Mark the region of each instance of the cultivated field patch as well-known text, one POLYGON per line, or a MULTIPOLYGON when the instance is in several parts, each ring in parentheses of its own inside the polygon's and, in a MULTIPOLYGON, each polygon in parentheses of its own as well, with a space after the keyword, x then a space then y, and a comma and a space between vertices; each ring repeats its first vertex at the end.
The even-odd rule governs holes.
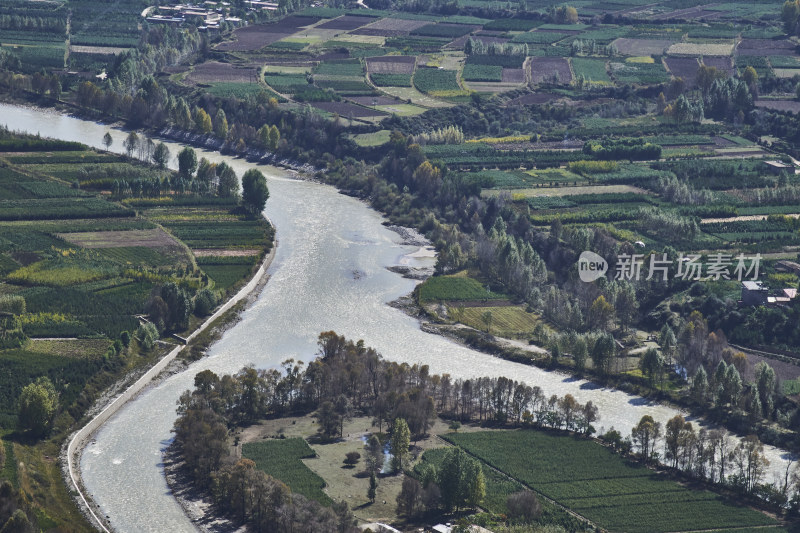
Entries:
POLYGON ((533 83, 551 83, 555 80, 561 84, 569 84, 572 80, 572 72, 568 60, 564 58, 552 57, 532 57, 530 60, 531 79, 533 83))
POLYGON ((673 40, 651 39, 627 38, 619 38, 611 42, 618 52, 624 55, 638 56, 649 55, 663 55, 666 49, 676 42, 673 40))
POLYGON ((246 83, 258 78, 258 71, 253 68, 242 68, 226 63, 222 63, 214 61, 209 61, 195 66, 188 78, 191 82, 198 83, 231 82, 238 83, 246 83))
POLYGON ((698 43, 680 42, 672 45, 667 49, 667 54, 677 56, 729 56, 732 54, 734 45, 733 43, 698 43))

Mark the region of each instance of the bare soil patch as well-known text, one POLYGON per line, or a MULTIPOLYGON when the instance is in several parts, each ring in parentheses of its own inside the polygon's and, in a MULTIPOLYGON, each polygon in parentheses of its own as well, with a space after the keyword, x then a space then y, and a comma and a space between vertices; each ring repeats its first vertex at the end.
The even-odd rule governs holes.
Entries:
POLYGON ((121 47, 99 46, 76 45, 70 45, 70 51, 74 53, 102 54, 105 55, 118 55, 131 49, 128 48, 121 47))
POLYGON ((568 62, 566 58, 546 57, 532 57, 530 61, 531 77, 533 83, 538 83, 553 80, 557 73, 560 84, 569 84, 572 80, 572 73, 568 62))
POLYGON ((737 55, 747 56, 786 55, 795 55, 796 45, 788 40, 756 39, 742 39, 736 49, 737 55))
POLYGON ((242 83, 247 83, 258 77, 258 71, 253 68, 245 68, 239 67, 226 63, 222 63, 214 61, 210 61, 195 66, 188 79, 195 83, 233 82, 242 83))
POLYGON ((697 58, 674 57, 665 58, 666 65, 673 77, 679 77, 683 79, 689 87, 694 86, 699 68, 699 64, 697 58))
POLYGON ((621 54, 633 56, 659 55, 663 55, 666 49, 676 41, 671 40, 649 39, 627 38, 618 38, 612 43, 621 54))
POLYGON ((239 257, 256 256, 262 251, 258 249, 233 249, 229 250, 223 249, 193 249, 192 252, 197 257, 239 257))
POLYGON ((171 236, 159 228, 147 230, 109 231, 70 233, 56 234, 70 243, 87 248, 145 247, 154 248, 180 248, 180 244, 171 236))
POLYGON ((221 43, 216 49, 223 51, 246 51, 257 50, 293 34, 297 32, 299 28, 309 26, 319 21, 319 18, 309 17, 289 16, 276 23, 268 24, 247 26, 234 31, 235 41, 221 43))
POLYGON ((381 56, 367 59, 367 69, 369 73, 413 74, 416 61, 416 56, 381 56))
POLYGON ((703 56, 702 59, 703 64, 708 67, 713 67, 723 71, 727 72, 729 76, 733 76, 734 72, 733 62, 731 57, 727 56, 703 56))
POLYGON ((537 93, 527 94, 509 101, 507 105, 539 105, 549 103, 562 97, 555 94, 544 92, 535 92, 537 93))
POLYGON ((503 68, 502 73, 502 83, 521 83, 525 82, 525 71, 521 69, 503 68))

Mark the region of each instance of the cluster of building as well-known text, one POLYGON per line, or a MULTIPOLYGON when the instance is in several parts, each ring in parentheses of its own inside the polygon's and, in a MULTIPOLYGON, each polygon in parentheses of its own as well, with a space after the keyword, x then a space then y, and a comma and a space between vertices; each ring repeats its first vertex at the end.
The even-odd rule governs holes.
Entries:
MULTIPOLYGON (((237 25, 241 24, 241 18, 228 15, 231 3, 223 1, 219 2, 208 0, 200 4, 182 4, 155 6, 145 11, 143 15, 149 23, 179 25, 185 23, 196 24, 200 30, 217 30, 222 22, 237 25)), ((278 3, 256 0, 245 0, 246 9, 250 11, 274 11, 278 9, 278 3)))
POLYGON ((741 289, 741 304, 751 306, 758 306, 767 305, 771 306, 782 305, 789 305, 797 296, 798 289, 794 288, 784 288, 773 292, 760 281, 743 281, 741 289))

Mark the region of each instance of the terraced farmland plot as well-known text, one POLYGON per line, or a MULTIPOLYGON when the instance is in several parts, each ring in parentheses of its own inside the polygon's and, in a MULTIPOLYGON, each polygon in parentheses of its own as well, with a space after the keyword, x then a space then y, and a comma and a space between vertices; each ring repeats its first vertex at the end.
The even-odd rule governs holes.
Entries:
POLYGON ((369 75, 371 80, 378 87, 394 86, 397 87, 412 87, 411 74, 395 74, 373 73, 369 75))
POLYGON ((242 68, 226 63, 222 63, 214 61, 209 61, 195 66, 188 78, 191 82, 198 83, 231 82, 248 83, 257 80, 258 72, 255 68, 242 68))
POLYGON ((381 74, 413 74, 416 61, 416 56, 380 56, 366 59, 367 69, 370 74, 374 73, 381 74))
POLYGON ((537 29, 530 32, 515 35, 510 42, 518 43, 541 44, 550 44, 561 40, 569 36, 569 34, 561 32, 554 32, 540 31, 537 29))
POLYGON ((532 57, 530 61, 531 79, 533 83, 550 83, 556 80, 561 84, 569 84, 572 80, 572 72, 568 60, 564 58, 548 57, 532 57))
POLYGON ((414 86, 421 91, 427 93, 433 93, 449 91, 459 91, 461 88, 458 83, 458 72, 454 70, 441 70, 437 68, 422 68, 417 70, 413 78, 414 86))
POLYGON ((742 39, 736 48, 736 54, 739 56, 790 56, 795 55, 795 46, 791 41, 785 40, 759 39, 742 39))
POLYGON ((316 26, 318 28, 324 29, 347 30, 353 30, 376 21, 378 19, 374 17, 357 16, 349 15, 345 15, 323 23, 316 26))
POLYGON ((388 37, 393 37, 407 35, 412 31, 427 25, 430 22, 423 20, 409 20, 398 18, 385 18, 378 21, 350 32, 356 35, 372 35, 388 37))
POLYGON ((605 60, 601 59, 582 58, 576 57, 571 60, 574 73, 576 77, 582 76, 588 82, 602 84, 610 84, 611 81, 606 70, 606 64, 605 60))
POLYGON ((460 37, 480 28, 480 26, 474 26, 458 24, 440 23, 435 24, 429 24, 418 28, 412 31, 410 35, 416 35, 434 37, 446 37, 451 39, 460 37))
POLYGON ((312 104, 316 108, 321 109, 332 114, 337 114, 342 118, 357 118, 381 116, 387 116, 387 112, 352 104, 348 102, 317 102, 312 104))
POLYGON ((656 39, 626 38, 619 38, 611 42, 621 54, 632 56, 657 55, 663 55, 670 46, 676 42, 674 40, 656 39))
POLYGON ((500 82, 503 78, 503 66, 466 64, 462 73, 462 78, 466 81, 500 82))
POLYGON ((708 67, 713 67, 725 72, 730 76, 734 75, 734 69, 732 59, 730 56, 703 56, 702 59, 703 64, 708 67))
POLYGON ((669 57, 664 60, 672 76, 682 78, 688 87, 693 87, 695 83, 697 74, 699 69, 699 64, 696 58, 669 57))
POLYGON ((363 67, 360 61, 356 59, 354 60, 333 60, 320 62, 314 69, 315 74, 338 76, 354 76, 358 77, 363 75, 363 67))
POLYGON ((321 19, 313 17, 289 16, 276 23, 251 25, 235 30, 234 35, 235 40, 219 44, 216 49, 223 51, 251 51, 260 49, 290 36, 297 32, 300 28, 312 25, 321 19))
POLYGON ((620 63, 614 62, 610 63, 611 72, 615 80, 622 83, 629 83, 652 84, 663 83, 669 80, 669 76, 660 60, 658 63, 620 63))
POLYGON ((648 533, 751 526, 777 525, 772 518, 742 505, 731 503, 711 491, 691 490, 656 474, 644 467, 630 463, 594 441, 529 430, 502 432, 484 432, 444 435, 445 439, 461 447, 492 466, 586 517, 606 530, 648 533))

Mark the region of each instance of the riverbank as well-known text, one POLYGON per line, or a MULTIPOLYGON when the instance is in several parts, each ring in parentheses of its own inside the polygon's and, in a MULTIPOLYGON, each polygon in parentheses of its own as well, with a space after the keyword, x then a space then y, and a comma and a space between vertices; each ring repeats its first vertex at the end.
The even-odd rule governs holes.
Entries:
MULTIPOLYGON (((248 161, 255 163, 273 166, 296 172, 304 177, 312 178, 320 169, 309 163, 305 163, 287 158, 281 158, 276 154, 265 149, 249 148, 244 152, 238 152, 228 143, 217 138, 210 134, 203 134, 182 130, 172 126, 166 126, 160 129, 152 128, 141 128, 137 130, 149 134, 152 138, 172 141, 211 151, 216 151, 224 155, 230 155, 244 158, 248 161)), ((0 103, 4 103, 39 110, 49 110, 83 120, 89 120, 108 127, 127 131, 131 131, 122 120, 111 120, 102 113, 92 111, 62 100, 55 101, 46 97, 47 107, 40 105, 42 99, 39 95, 31 94, 31 98, 14 98, 7 94, 0 94, 0 103)))
MULTIPOLYGON (((178 345, 147 370, 131 385, 126 388, 118 395, 112 398, 103 398, 107 401, 103 407, 98 403, 94 411, 99 411, 84 426, 69 437, 62 449, 62 467, 65 472, 65 481, 75 493, 74 499, 89 522, 97 525, 104 531, 109 531, 98 506, 93 501, 91 496, 83 485, 79 466, 81 456, 87 444, 95 432, 123 406, 152 384, 164 371, 170 373, 169 368, 178 355, 191 346, 193 340, 212 326, 218 329, 237 317, 238 313, 226 317, 227 313, 236 305, 243 302, 251 304, 253 292, 257 296, 268 280, 267 271, 275 256, 278 242, 275 238, 268 254, 266 254, 259 267, 247 283, 233 296, 223 304, 188 336, 186 345, 178 345)), ((121 381, 128 383, 132 377, 127 376, 121 381)), ((123 388, 114 386, 114 391, 123 388)), ((173 369, 172 373, 180 370, 173 369)))

